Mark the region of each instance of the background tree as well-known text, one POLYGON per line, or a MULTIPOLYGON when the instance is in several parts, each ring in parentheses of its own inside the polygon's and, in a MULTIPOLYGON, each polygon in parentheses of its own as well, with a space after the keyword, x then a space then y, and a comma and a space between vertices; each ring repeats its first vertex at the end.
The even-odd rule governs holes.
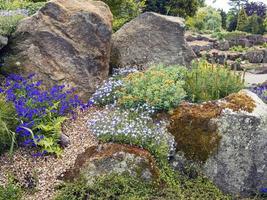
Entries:
POLYGON ((238 17, 237 13, 235 13, 235 12, 231 10, 231 12, 230 10, 227 14, 227 31, 234 31, 236 30, 238 17))
POLYGON ((224 10, 220 9, 217 11, 220 12, 221 17, 222 21, 221 24, 222 22, 222 28, 226 30, 227 28, 227 14, 224 10))
POLYGON ((243 6, 247 3, 248 3, 248 0, 229 0, 229 4, 231 7, 231 11, 236 12, 234 13, 239 13, 239 12, 243 6))
POLYGON ((248 17, 244 8, 242 8, 238 14, 237 25, 236 30, 243 31, 245 31, 246 28, 248 23, 248 17))
POLYGON ((191 17, 194 16, 198 9, 198 8, 200 5, 198 0, 168 0, 170 1, 167 1, 165 8, 166 6, 167 13, 165 14, 170 15, 177 16, 185 18, 189 16, 191 17))
POLYGON ((199 7, 204 5, 204 0, 146 0, 146 4, 145 11, 150 11, 157 12, 162 14, 169 15, 184 17, 185 18, 189 16, 194 16, 197 11, 197 10, 199 7))
POLYGON ((267 8, 266 4, 265 4, 262 2, 249 2, 251 3, 246 3, 244 6, 244 8, 248 16, 251 16, 256 13, 257 15, 258 16, 264 19, 266 16, 266 12, 267 8))
POLYGON ((195 16, 193 17, 189 17, 186 21, 186 26, 194 30, 201 31, 209 30, 212 31, 218 31, 221 29, 222 23, 222 19, 219 11, 211 7, 201 7, 203 8, 199 8, 195 16))
POLYGON ((113 15, 113 30, 115 31, 117 30, 123 25, 127 22, 131 20, 137 16, 141 13, 145 5, 145 1, 143 0, 135 1, 137 0, 101 0, 104 2, 109 6, 111 11, 113 15))

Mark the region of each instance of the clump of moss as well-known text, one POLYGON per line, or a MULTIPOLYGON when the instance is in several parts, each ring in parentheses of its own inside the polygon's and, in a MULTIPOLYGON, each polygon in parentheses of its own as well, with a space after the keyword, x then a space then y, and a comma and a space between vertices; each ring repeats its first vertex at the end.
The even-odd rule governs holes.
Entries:
POLYGON ((199 104, 183 104, 173 111, 171 118, 171 122, 169 127, 169 131, 173 134, 177 143, 177 150, 180 150, 184 152, 187 158, 201 161, 205 161, 216 148, 217 147, 221 137, 219 135, 217 131, 217 127, 215 124, 211 123, 211 119, 216 117, 220 114, 221 110, 220 106, 215 103, 211 103, 199 104))
POLYGON ((224 106, 234 111, 239 111, 241 110, 246 111, 250 113, 253 112, 254 108, 256 107, 255 103, 252 98, 245 94, 240 92, 241 93, 236 93, 232 94, 225 98, 226 102, 224 106))
POLYGON ((221 138, 217 130, 217 126, 211 119, 218 117, 221 114, 222 110, 228 108, 236 112, 241 110, 249 112, 252 112, 255 107, 254 101, 247 95, 243 93, 239 92, 230 95, 225 98, 223 102, 209 102, 201 104, 183 104, 173 111, 171 115, 171 121, 170 125, 168 129, 174 136, 177 143, 177 150, 184 151, 187 158, 200 161, 206 161, 209 157, 216 149, 218 145, 221 138))

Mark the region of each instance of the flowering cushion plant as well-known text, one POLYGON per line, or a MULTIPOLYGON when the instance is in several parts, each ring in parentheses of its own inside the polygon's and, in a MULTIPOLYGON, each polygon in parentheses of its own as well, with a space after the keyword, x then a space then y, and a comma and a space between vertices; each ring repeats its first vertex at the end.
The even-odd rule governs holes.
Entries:
POLYGON ((251 91, 255 93, 266 103, 267 103, 267 83, 265 84, 251 88, 251 91))
POLYGON ((66 119, 66 115, 73 112, 73 110, 79 106, 84 106, 76 94, 74 96, 74 90, 64 90, 65 86, 61 85, 56 85, 48 90, 42 90, 40 87, 42 83, 41 81, 33 82, 33 74, 26 78, 13 74, 7 77, 0 89, 1 93, 5 94, 7 102, 12 102, 15 108, 18 121, 19 121, 18 125, 15 130, 19 143, 24 146, 38 146, 42 148, 42 153, 55 153, 59 155, 61 151, 58 143, 61 132, 61 124, 66 119))

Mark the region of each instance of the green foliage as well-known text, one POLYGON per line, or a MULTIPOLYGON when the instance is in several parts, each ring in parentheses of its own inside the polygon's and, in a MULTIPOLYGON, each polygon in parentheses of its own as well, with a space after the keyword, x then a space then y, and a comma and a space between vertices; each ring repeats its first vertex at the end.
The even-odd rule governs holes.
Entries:
POLYGON ((182 80, 186 69, 182 67, 175 66, 169 67, 157 66, 151 68, 144 72, 139 72, 128 75, 126 78, 123 78, 124 85, 117 93, 119 97, 119 104, 127 108, 137 107, 138 105, 147 104, 154 107, 159 110, 169 110, 177 105, 185 98, 186 94, 182 87, 183 87, 184 81, 182 80))
POLYGON ((141 13, 143 8, 144 8, 145 2, 144 0, 139 1, 133 0, 103 0, 110 8, 113 15, 113 30, 116 31, 126 23, 128 22, 137 16, 141 13))
POLYGON ((103 200, 110 199, 127 200, 129 199, 134 200, 143 200, 162 199, 169 200, 179 198, 181 194, 169 187, 163 186, 159 186, 157 182, 142 181, 142 179, 134 177, 127 173, 123 174, 117 174, 113 173, 108 175, 97 178, 92 185, 88 185, 84 179, 80 179, 73 183, 69 183, 65 184, 58 195, 55 200, 82 200, 88 198, 95 200, 103 200))
POLYGON ((169 15, 178 16, 186 18, 186 17, 190 17, 194 16, 198 8, 199 7, 203 5, 203 1, 201 0, 155 0, 146 0, 146 5, 145 9, 146 11, 150 11, 157 12, 162 14, 169 15))
POLYGON ((236 29, 238 17, 237 13, 233 11, 229 11, 227 14, 226 27, 227 25, 227 31, 235 31, 236 29))
POLYGON ((247 26, 246 26, 244 31, 249 32, 247 33, 258 34, 263 34, 265 29, 264 26, 262 18, 257 15, 258 14, 254 14, 248 18, 247 26))
POLYGON ((7 185, 5 186, 1 186, 0 184, 0 200, 20 200, 22 197, 22 190, 19 185, 18 185, 13 181, 15 180, 9 179, 9 181, 7 185))
POLYGON ((34 14, 37 10, 45 4, 45 0, 44 1, 42 0, 38 1, 40 0, 33 1, 27 0, 0 0, 0 9, 3 10, 11 10, 22 9, 26 9, 28 10, 30 15, 34 14))
POLYGON ((225 31, 227 28, 227 14, 224 10, 220 9, 219 11, 221 16, 222 22, 222 27, 225 31))
POLYGON ((244 37, 249 35, 248 33, 240 31, 234 31, 232 32, 224 32, 223 34, 223 38, 227 40, 235 39, 240 37, 244 37))
POLYGON ((194 17, 189 17, 186 21, 186 25, 191 29, 198 31, 207 30, 218 31, 221 29, 222 23, 222 18, 220 14, 221 13, 211 7, 202 7, 204 8, 199 8, 199 9, 194 17))
POLYGON ((234 13, 238 13, 241 9, 248 1, 249 0, 229 0, 229 4, 231 7, 231 11, 236 12, 234 13))
POLYGON ((11 103, 6 102, 5 98, 1 93, 0 96, 0 154, 4 152, 5 150, 10 149, 10 153, 12 153, 16 140, 15 133, 13 132, 17 124, 16 117, 15 119, 16 114, 15 109, 11 103))
POLYGON ((199 6, 199 4, 198 0, 168 0, 166 4, 166 10, 167 10, 166 14, 175 16, 184 17, 182 18, 190 17, 194 16, 199 6))
POLYGON ((0 35, 8 36, 13 32, 14 32, 19 21, 25 17, 22 15, 15 15, 13 16, 0 16, 0 35))
POLYGON ((32 3, 34 2, 30 2, 26 4, 22 7, 28 10, 30 16, 31 15, 32 15, 36 13, 41 7, 45 5, 46 2, 40 2, 32 3))
POLYGON ((234 46, 229 49, 230 51, 237 52, 245 52, 249 50, 249 48, 247 47, 243 47, 239 45, 238 46, 234 46))
POLYGON ((187 73, 185 80, 185 89, 187 93, 189 98, 194 102, 199 102, 213 100, 222 98, 230 94, 238 91, 244 88, 244 82, 241 77, 241 75, 236 73, 225 67, 221 66, 215 66, 208 63, 202 60, 203 61, 193 63, 193 69, 187 73))

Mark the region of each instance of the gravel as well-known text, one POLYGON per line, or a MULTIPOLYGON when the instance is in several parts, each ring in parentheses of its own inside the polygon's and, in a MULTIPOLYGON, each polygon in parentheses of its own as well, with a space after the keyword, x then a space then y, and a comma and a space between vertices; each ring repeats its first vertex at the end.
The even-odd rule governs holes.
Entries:
POLYGON ((69 146, 65 148, 63 153, 61 157, 57 158, 51 155, 50 156, 40 157, 37 158, 32 156, 30 149, 20 148, 15 151, 13 157, 9 157, 7 153, 0 157, 0 185, 4 185, 7 181, 8 173, 15 177, 15 179, 19 181, 20 184, 29 188, 34 188, 34 192, 30 192, 25 195, 23 199, 28 200, 49 200, 53 199, 55 192, 54 187, 62 182, 56 178, 68 169, 74 166, 75 161, 78 155, 84 152, 88 147, 94 146, 98 144, 98 142, 94 136, 90 133, 87 127, 87 122, 89 118, 91 113, 96 111, 95 107, 88 110, 83 112, 78 112, 78 117, 74 120, 69 120, 64 123, 62 130, 64 134, 68 136, 71 142, 69 146))

